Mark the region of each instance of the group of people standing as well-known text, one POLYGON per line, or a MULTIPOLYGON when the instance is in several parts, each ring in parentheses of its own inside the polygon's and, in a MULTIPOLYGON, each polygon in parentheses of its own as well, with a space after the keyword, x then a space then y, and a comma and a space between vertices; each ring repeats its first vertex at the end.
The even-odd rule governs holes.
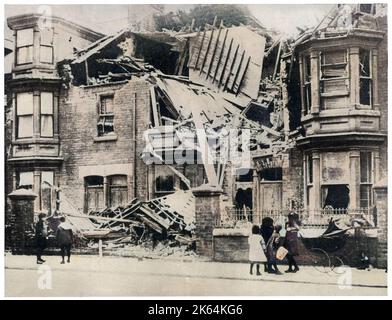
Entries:
POLYGON ((282 235, 282 225, 278 224, 275 224, 272 218, 267 217, 262 220, 261 226, 253 225, 252 229, 252 233, 249 237, 249 250, 250 274, 253 274, 254 265, 256 265, 256 274, 261 276, 260 269, 260 264, 264 264, 264 272, 268 273, 282 275, 277 265, 277 262, 286 258, 288 263, 288 269, 284 272, 289 273, 297 273, 299 270, 295 257, 299 254, 298 245, 299 220, 297 213, 291 212, 288 216, 288 220, 285 224, 285 235, 282 235))
MULTIPOLYGON (((61 259, 61 264, 65 264, 65 256, 67 256, 67 262, 70 263, 71 252, 71 248, 73 241, 73 234, 72 227, 66 220, 64 216, 59 218, 59 224, 57 227, 55 235, 57 243, 61 251, 62 261, 61 259)), ((46 221, 46 215, 42 213, 38 215, 38 221, 35 225, 35 234, 37 249, 36 256, 37 254, 37 264, 41 264, 45 262, 45 261, 42 257, 44 251, 47 246, 48 232, 48 227, 46 221)))

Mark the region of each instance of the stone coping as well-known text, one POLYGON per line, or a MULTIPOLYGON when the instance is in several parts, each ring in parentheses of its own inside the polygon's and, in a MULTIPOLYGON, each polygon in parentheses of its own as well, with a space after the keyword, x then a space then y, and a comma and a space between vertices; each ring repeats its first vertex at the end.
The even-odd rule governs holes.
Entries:
POLYGON ((233 228, 215 228, 213 231, 213 236, 249 236, 250 232, 251 231, 247 229, 233 228))

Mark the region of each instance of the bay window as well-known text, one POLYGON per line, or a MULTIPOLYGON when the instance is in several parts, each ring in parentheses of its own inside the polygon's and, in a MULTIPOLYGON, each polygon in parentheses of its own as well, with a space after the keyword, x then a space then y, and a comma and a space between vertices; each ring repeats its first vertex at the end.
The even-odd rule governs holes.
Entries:
POLYGON ((17 138, 26 138, 33 137, 33 117, 34 113, 33 108, 33 92, 27 92, 23 93, 16 93, 16 112, 17 120, 17 138))

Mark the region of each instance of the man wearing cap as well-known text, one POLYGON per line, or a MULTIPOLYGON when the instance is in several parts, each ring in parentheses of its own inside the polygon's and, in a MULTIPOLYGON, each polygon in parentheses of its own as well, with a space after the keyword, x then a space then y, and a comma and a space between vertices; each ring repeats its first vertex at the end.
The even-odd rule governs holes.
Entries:
POLYGON ((45 261, 42 257, 43 252, 47 245, 47 227, 46 223, 44 219, 46 215, 44 213, 40 213, 38 217, 39 219, 35 226, 35 234, 37 249, 36 256, 37 254, 37 264, 41 264, 45 262, 45 261))

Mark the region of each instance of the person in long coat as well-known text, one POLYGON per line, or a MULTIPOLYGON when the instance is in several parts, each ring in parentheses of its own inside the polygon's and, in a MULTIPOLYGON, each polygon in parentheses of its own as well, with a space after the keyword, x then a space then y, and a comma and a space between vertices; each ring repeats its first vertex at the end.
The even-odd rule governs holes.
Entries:
POLYGON ((289 251, 286 256, 289 264, 288 270, 284 271, 287 273, 294 273, 300 270, 294 257, 298 256, 299 252, 298 247, 299 246, 298 241, 298 233, 299 229, 298 222, 298 215, 292 211, 288 216, 288 222, 286 222, 286 234, 284 243, 284 247, 289 251))
MULTIPOLYGON (((266 217, 262 219, 262 222, 260 228, 260 233, 263 238, 265 244, 267 244, 271 237, 274 232, 274 223, 273 219, 269 217, 266 217)), ((268 262, 264 263, 264 271, 267 272, 271 271, 269 268, 269 263, 268 265, 269 259, 267 254, 267 261, 268 262)))
POLYGON ((261 235, 260 234, 260 230, 259 226, 255 225, 252 228, 252 234, 248 237, 249 249, 250 272, 250 274, 253 274, 253 267, 256 263, 256 269, 257 275, 261 275, 260 270, 260 263, 263 263, 267 262, 267 259, 264 252, 265 248, 265 244, 263 239, 261 235))
POLYGON ((41 258, 44 250, 47 246, 47 227, 46 223, 44 219, 46 215, 42 213, 38 215, 39 220, 38 221, 35 225, 35 236, 37 249, 36 253, 37 259, 37 264, 41 264, 45 262, 45 260, 41 258))
POLYGON ((64 264, 65 255, 67 254, 67 262, 70 263, 71 249, 71 248, 73 241, 73 235, 72 226, 68 223, 66 221, 65 217, 61 217, 60 219, 60 223, 57 229, 56 235, 56 239, 59 246, 61 250, 61 254, 62 258, 61 264, 64 264))

